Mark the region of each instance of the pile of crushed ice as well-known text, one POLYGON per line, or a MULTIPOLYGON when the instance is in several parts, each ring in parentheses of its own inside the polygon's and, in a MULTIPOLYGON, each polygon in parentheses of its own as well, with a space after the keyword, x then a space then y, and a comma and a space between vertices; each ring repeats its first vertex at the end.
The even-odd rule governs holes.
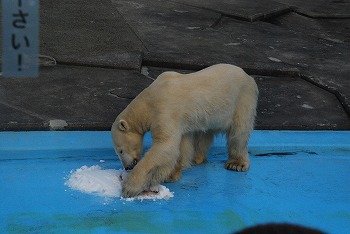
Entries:
MULTIPOLYGON (((90 167, 86 166, 82 166, 81 168, 71 171, 68 179, 64 184, 68 186, 73 189, 86 193, 96 194, 97 195, 107 197, 121 197, 122 186, 122 182, 127 176, 127 172, 121 169, 117 170, 113 169, 102 169, 99 165, 95 165, 90 167)), ((141 200, 146 199, 168 199, 173 197, 173 193, 169 189, 162 185, 151 187, 150 191, 141 193, 141 194, 133 198, 124 199, 129 201, 137 199, 141 200)))

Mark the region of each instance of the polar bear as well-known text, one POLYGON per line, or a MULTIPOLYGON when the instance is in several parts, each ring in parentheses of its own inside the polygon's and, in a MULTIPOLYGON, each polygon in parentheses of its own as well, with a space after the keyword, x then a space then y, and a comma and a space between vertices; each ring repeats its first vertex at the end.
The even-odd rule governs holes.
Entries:
POLYGON ((125 169, 131 170, 123 184, 122 197, 133 197, 153 186, 165 181, 170 182, 178 180, 181 176, 182 169, 205 162, 207 150, 213 142, 213 138, 216 133, 225 133, 227 138, 228 159, 225 165, 226 169, 237 171, 247 171, 250 163, 247 149, 248 139, 253 128, 256 111, 258 95, 258 88, 253 78, 248 75, 239 67, 227 64, 218 64, 190 74, 182 74, 175 72, 164 72, 148 87, 141 92, 117 117, 111 129, 114 148, 125 169), (143 137, 147 131, 151 131, 152 141, 152 146, 141 159, 143 137))

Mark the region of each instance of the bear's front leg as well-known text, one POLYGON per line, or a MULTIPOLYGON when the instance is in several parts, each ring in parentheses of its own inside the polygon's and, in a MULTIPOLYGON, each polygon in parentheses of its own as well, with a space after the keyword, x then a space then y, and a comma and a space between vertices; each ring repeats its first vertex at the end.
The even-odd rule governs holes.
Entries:
POLYGON ((174 169, 179 156, 179 141, 173 140, 167 140, 169 141, 158 143, 154 142, 151 148, 140 161, 132 170, 128 175, 122 187, 122 197, 127 198, 136 196, 145 190, 146 190, 153 186, 157 185, 166 180, 174 169))
POLYGON ((141 169, 143 168, 138 169, 139 165, 142 165, 141 160, 138 166, 137 164, 128 175, 122 186, 122 197, 127 198, 136 196, 142 192, 150 187, 150 186, 147 182, 147 175, 144 170, 141 169))

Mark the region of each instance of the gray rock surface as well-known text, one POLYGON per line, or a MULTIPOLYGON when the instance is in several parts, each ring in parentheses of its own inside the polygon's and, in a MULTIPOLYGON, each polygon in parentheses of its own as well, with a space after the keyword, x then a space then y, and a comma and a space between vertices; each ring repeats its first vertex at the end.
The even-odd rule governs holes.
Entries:
POLYGON ((0 76, 0 130, 108 130, 115 118, 128 104, 139 93, 153 81, 162 71, 175 70, 182 72, 191 72, 218 63, 228 63, 240 66, 249 74, 256 78, 260 91, 256 129, 350 129, 350 2, 346 0, 303 1, 299 0, 267 0, 251 2, 240 0, 231 1, 223 0, 150 0, 135 0, 131 1, 117 0, 92 2, 62 0, 64 1, 41 1, 40 12, 40 54, 48 57, 40 57, 40 77, 32 79, 5 78, 0 76))

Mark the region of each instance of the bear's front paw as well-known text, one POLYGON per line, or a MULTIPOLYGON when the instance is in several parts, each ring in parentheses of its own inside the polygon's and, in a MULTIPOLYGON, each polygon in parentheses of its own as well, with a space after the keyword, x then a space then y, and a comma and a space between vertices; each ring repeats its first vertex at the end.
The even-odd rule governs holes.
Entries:
POLYGON ((134 197, 140 194, 143 190, 141 189, 136 188, 132 186, 127 185, 123 185, 122 192, 122 197, 125 198, 129 198, 134 197))
POLYGON ((131 173, 127 176, 127 177, 122 186, 122 196, 123 198, 127 198, 134 197, 140 194, 147 186, 143 183, 144 181, 131 173))
POLYGON ((225 167, 226 169, 231 170, 242 172, 244 172, 248 170, 250 164, 249 159, 245 158, 234 158, 236 159, 231 159, 226 162, 225 167))

